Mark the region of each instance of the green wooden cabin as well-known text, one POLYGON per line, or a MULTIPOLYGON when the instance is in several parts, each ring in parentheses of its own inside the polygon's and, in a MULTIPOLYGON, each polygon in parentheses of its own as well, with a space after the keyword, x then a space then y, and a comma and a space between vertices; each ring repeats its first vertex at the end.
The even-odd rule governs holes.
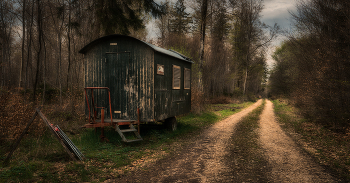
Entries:
MULTIPOLYGON (((188 113, 191 108, 191 66, 193 62, 185 56, 171 50, 167 50, 129 36, 121 35, 110 35, 94 40, 79 51, 84 55, 85 83, 85 87, 109 87, 111 94, 111 103, 113 122, 114 119, 137 120, 137 109, 140 108, 140 122, 151 122, 169 119, 182 114, 188 113)), ((106 118, 110 117, 108 93, 107 90, 94 90, 94 102, 96 106, 108 108, 105 113, 106 118)), ((89 114, 88 108, 85 113, 89 114)))

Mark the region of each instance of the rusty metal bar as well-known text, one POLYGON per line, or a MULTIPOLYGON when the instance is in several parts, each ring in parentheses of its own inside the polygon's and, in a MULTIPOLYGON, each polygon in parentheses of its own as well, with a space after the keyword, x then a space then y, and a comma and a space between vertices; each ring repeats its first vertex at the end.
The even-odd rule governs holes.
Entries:
POLYGON ((112 114, 111 101, 111 96, 110 91, 107 87, 108 91, 109 97, 109 103, 110 113, 110 117, 112 123, 113 120, 112 114))
MULTIPOLYGON (((86 93, 86 90, 87 89, 91 89, 92 105, 93 105, 94 115, 94 119, 96 116, 95 111, 94 107, 95 108, 94 100, 93 91, 95 89, 106 89, 108 90, 109 100, 110 116, 112 122, 113 120, 112 113, 111 102, 111 98, 110 89, 107 87, 85 87, 84 89, 86 93)), ((87 94, 86 94, 86 98, 87 102, 88 103, 88 101, 87 94)), ((90 114, 90 110, 89 105, 88 106, 89 110, 89 114, 90 114)), ((95 123, 95 118, 94 121, 95 123)))
MULTIPOLYGON (((101 113, 101 124, 105 123, 104 122, 104 109, 102 106, 101 113)), ((104 135, 104 127, 101 127, 101 137, 100 135, 101 140, 104 140, 105 136, 104 135)))
POLYGON ((93 116, 94 114, 93 118, 93 122, 95 123, 96 117, 97 113, 96 115, 94 100, 93 89, 91 89, 92 104, 93 112, 93 116))
POLYGON ((88 122, 90 123, 91 117, 91 111, 88 99, 88 97, 86 89, 84 87, 85 97, 86 95, 86 100, 88 108, 89 114, 88 122))
MULTIPOLYGON (((112 124, 113 120, 111 102, 111 98, 110 89, 107 87, 85 87, 84 89, 86 93, 86 90, 91 89, 91 94, 93 109, 94 116, 93 119, 93 124, 90 124, 85 125, 86 128, 95 127, 101 127, 101 139, 109 141, 105 138, 104 133, 104 126, 109 126, 112 124), (106 107, 100 107, 96 106, 96 108, 101 108, 101 121, 100 123, 96 123, 96 120, 97 112, 95 109, 95 105, 93 91, 95 89, 107 89, 108 91, 110 116, 111 124, 105 125, 104 119, 105 115, 104 108, 106 107)), ((86 97, 87 102, 88 104, 88 97, 86 97)), ((90 114, 90 107, 89 109, 89 116, 90 114)), ((89 119, 89 123, 90 123, 90 117, 89 119)))
POLYGON ((94 128, 103 127, 112 126, 116 124, 114 123, 93 123, 91 124, 86 124, 82 127, 85 128, 94 128))
POLYGON ((140 135, 140 110, 138 107, 137 111, 138 115, 137 125, 138 123, 138 132, 140 135))

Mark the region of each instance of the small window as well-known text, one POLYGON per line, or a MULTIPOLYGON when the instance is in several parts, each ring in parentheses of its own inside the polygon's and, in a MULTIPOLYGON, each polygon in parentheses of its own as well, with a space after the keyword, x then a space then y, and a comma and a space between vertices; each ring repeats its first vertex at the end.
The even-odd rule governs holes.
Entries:
POLYGON ((164 75, 164 65, 157 64, 157 74, 160 75, 164 75))
POLYGON ((180 89, 181 81, 181 67, 179 66, 173 65, 173 89, 180 89))
POLYGON ((191 70, 187 68, 185 68, 184 71, 184 89, 190 89, 191 83, 191 70))

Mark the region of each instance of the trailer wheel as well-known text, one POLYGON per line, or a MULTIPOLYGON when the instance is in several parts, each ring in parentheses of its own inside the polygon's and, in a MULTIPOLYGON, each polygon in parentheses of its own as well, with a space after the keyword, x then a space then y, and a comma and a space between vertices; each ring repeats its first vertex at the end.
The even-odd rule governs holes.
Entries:
POLYGON ((171 118, 167 118, 165 121, 166 128, 171 131, 176 131, 177 129, 177 121, 175 117, 169 117, 171 118))

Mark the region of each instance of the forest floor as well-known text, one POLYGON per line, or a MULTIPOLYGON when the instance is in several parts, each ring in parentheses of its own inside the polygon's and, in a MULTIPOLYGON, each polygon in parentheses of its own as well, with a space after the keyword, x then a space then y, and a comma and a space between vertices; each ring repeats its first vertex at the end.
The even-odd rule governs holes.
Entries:
POLYGON ((285 134, 276 121, 273 109, 273 105, 268 99, 264 108, 265 101, 260 100, 251 106, 217 123, 191 139, 186 139, 191 141, 187 147, 176 150, 171 154, 150 164, 142 166, 137 170, 129 172, 118 179, 110 179, 105 182, 335 182, 334 178, 322 167, 316 163, 285 134))

